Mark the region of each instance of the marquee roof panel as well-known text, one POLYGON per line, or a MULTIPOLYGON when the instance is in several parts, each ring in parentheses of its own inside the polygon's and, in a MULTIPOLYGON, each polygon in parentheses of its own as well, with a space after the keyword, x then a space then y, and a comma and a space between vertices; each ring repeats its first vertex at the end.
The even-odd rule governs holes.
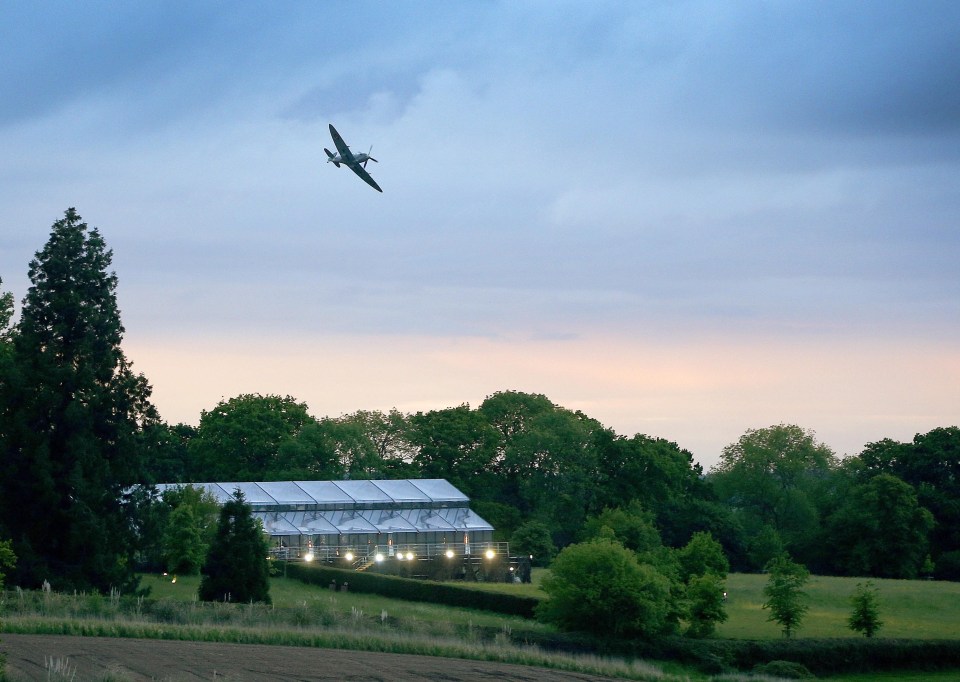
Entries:
POLYGON ((159 484, 155 487, 161 492, 180 486, 198 487, 207 491, 221 504, 228 502, 237 488, 243 492, 246 502, 259 511, 270 511, 274 507, 295 507, 322 510, 404 507, 431 508, 467 508, 470 499, 445 479, 406 479, 400 480, 293 481, 255 482, 219 482, 168 484, 159 484))
POLYGON ((263 490, 280 505, 299 505, 316 504, 316 500, 293 481, 278 481, 274 482, 262 482, 258 484, 263 490))
POLYGON ((358 505, 379 504, 384 504, 393 502, 392 498, 388 495, 370 480, 347 480, 345 481, 336 481, 335 485, 352 498, 358 505))
POLYGON ((353 505, 356 501, 340 488, 332 481, 295 481, 294 483, 304 491, 308 495, 313 498, 314 504, 327 505, 353 505))
POLYGON ((410 482, 427 496, 434 502, 462 503, 466 504, 470 499, 454 486, 444 479, 411 479, 410 482))
POLYGON ((232 497, 235 490, 240 489, 247 504, 254 506, 273 506, 278 504, 276 500, 262 489, 258 483, 254 482, 226 482, 217 484, 228 493, 232 497))

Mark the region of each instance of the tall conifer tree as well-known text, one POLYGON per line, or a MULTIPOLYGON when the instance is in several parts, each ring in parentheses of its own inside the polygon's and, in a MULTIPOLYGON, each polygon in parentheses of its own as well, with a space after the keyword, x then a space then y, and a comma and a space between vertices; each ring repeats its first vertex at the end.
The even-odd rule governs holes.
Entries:
POLYGON ((142 480, 141 451, 143 429, 157 420, 146 378, 133 372, 120 347, 123 332, 115 295, 117 276, 108 271, 113 257, 96 227, 90 230, 72 207, 53 226, 48 242, 29 265, 31 283, 13 339, 13 361, 18 380, 5 386, 0 404, 6 404, 0 468, 0 518, 20 560, 13 578, 20 585, 35 586, 47 579, 58 589, 128 589, 135 586, 132 562, 136 541, 134 503, 126 489, 142 480))

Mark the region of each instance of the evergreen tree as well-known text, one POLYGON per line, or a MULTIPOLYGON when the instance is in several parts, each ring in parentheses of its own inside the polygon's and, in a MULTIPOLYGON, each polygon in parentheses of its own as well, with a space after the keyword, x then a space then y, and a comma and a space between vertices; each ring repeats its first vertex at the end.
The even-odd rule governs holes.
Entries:
POLYGON ((234 498, 222 507, 218 524, 217 532, 201 571, 203 575, 199 589, 199 598, 205 601, 261 602, 270 604, 269 585, 268 546, 260 525, 252 518, 250 506, 246 504, 242 493, 239 489, 234 492, 234 498))
POLYGON ((113 256, 97 229, 89 229, 72 207, 53 226, 48 242, 29 264, 31 283, 13 339, 12 361, 17 380, 0 384, 0 406, 4 407, 0 472, 0 518, 20 558, 14 578, 21 585, 37 586, 47 578, 57 589, 130 589, 136 585, 132 563, 137 538, 133 497, 125 491, 142 479, 140 452, 142 430, 157 419, 149 400, 150 389, 144 377, 133 372, 120 347, 123 332, 115 295, 117 276, 108 270, 113 256))
POLYGON ((871 581, 864 583, 857 583, 855 592, 851 598, 852 611, 848 621, 849 628, 855 631, 860 632, 867 638, 873 637, 883 624, 879 617, 879 602, 878 591, 871 581))

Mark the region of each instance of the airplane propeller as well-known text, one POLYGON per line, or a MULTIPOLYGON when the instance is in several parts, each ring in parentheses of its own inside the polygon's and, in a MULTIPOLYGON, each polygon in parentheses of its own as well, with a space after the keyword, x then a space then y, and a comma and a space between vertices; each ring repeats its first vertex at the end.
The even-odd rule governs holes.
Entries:
POLYGON ((373 161, 378 163, 378 161, 369 154, 372 152, 372 144, 369 149, 367 154, 367 158, 364 160, 363 165, 364 169, 366 167, 367 161, 373 161))

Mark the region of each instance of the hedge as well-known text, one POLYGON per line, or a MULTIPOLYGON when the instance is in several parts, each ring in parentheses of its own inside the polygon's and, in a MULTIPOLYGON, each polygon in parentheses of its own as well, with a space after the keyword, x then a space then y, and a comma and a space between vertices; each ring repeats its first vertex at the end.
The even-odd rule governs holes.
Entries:
MULTIPOLYGON (((673 636, 648 640, 619 640, 611 638, 595 638, 583 633, 556 633, 533 631, 513 634, 544 649, 626 656, 658 660, 672 660, 696 666, 708 674, 733 670, 749 671, 760 665, 776 661, 788 661, 803 665, 817 675, 894 670, 915 670, 960 669, 960 640, 918 640, 883 638, 858 638, 816 639, 801 638, 760 640, 701 639, 673 636)), ((338 587, 348 582, 350 591, 379 594, 386 597, 492 611, 532 619, 538 598, 475 590, 457 585, 333 568, 319 564, 291 563, 287 567, 288 576, 309 583, 327 586, 334 581, 338 587)))
POLYGON ((382 596, 411 601, 429 602, 451 606, 491 611, 508 615, 532 618, 539 598, 476 590, 457 585, 334 568, 320 564, 290 563, 286 568, 288 576, 308 583, 326 586, 333 582, 339 587, 347 582, 349 591, 378 594, 382 596))
POLYGON ((717 673, 732 669, 746 671, 773 661, 788 661, 800 664, 815 674, 823 676, 846 673, 865 673, 889 670, 917 670, 960 669, 960 640, 920 640, 869 638, 739 640, 725 639, 693 639, 681 637, 666 637, 651 641, 618 642, 608 640, 602 643, 598 652, 663 660, 674 660, 695 665, 705 672, 717 673))

